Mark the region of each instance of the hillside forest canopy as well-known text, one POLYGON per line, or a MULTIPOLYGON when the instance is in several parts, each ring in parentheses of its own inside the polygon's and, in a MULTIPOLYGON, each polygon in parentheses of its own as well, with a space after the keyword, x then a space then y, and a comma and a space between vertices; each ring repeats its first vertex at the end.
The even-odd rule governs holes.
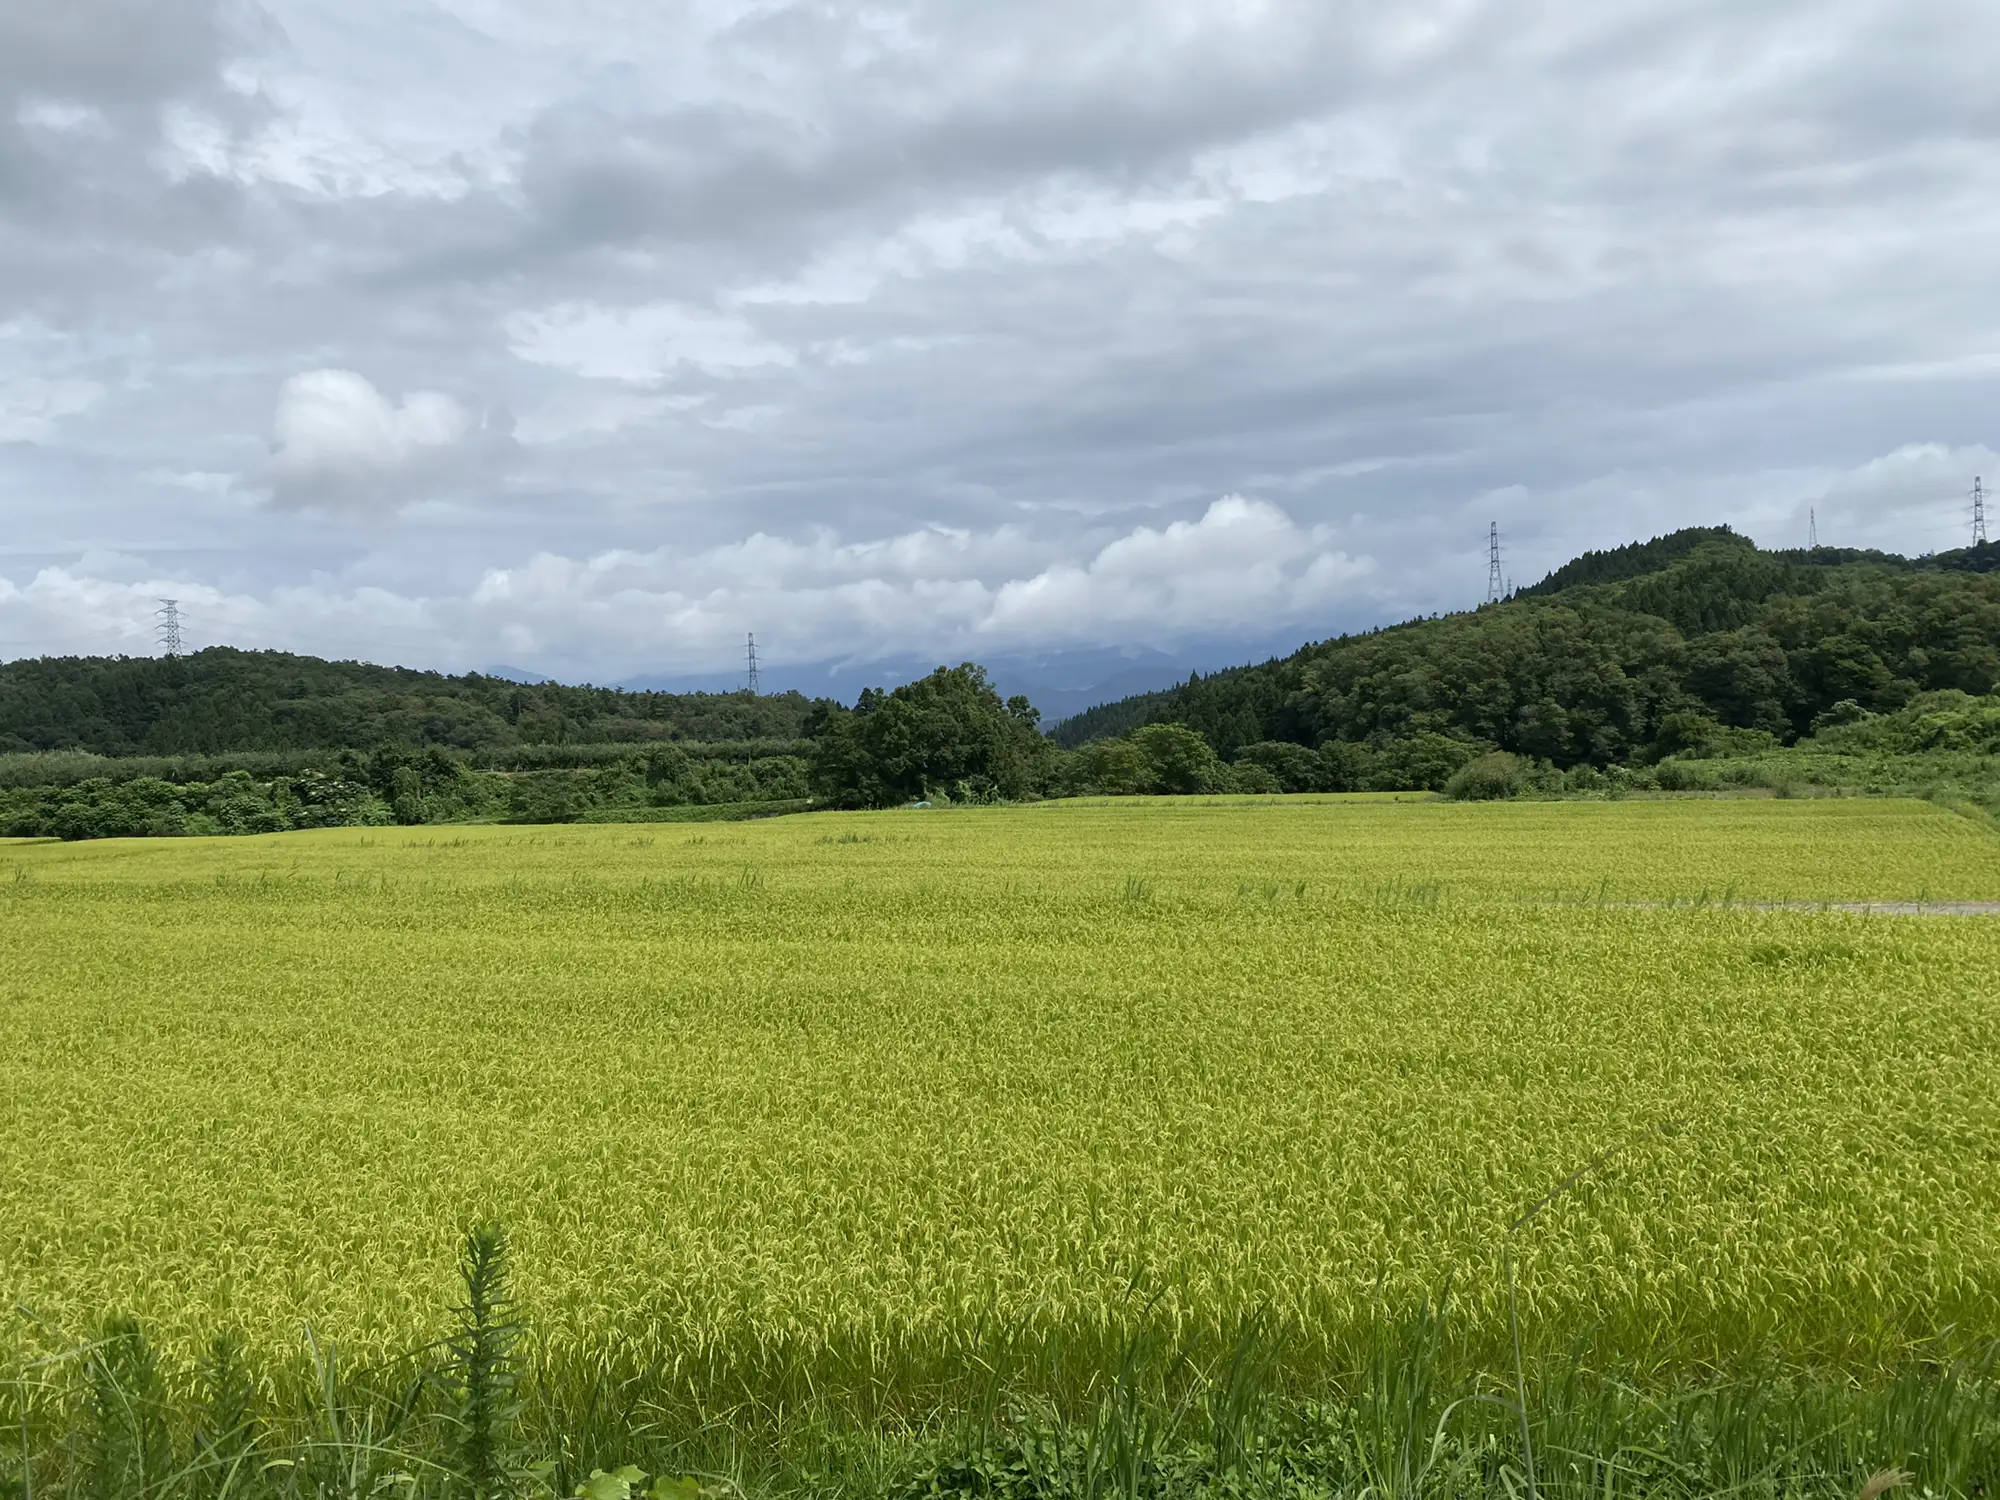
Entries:
POLYGON ((796 740, 811 703, 799 694, 638 692, 550 683, 527 684, 477 673, 458 675, 216 646, 182 658, 37 658, 0 664, 0 753, 76 749, 107 757, 164 756, 273 751, 438 747, 462 752, 492 752, 530 745, 796 740))
POLYGON ((1023 801, 1047 796, 1441 790, 1468 797, 1805 784, 1905 790, 1945 784, 1977 802, 1994 800, 1993 754, 2000 749, 2000 546, 1918 558, 1834 549, 1768 552, 1724 528, 1699 528, 1579 558, 1499 604, 1308 645, 1289 656, 1091 709, 1045 731, 1025 697, 1002 701, 979 666, 966 662, 888 691, 865 689, 853 706, 791 694, 666 694, 535 684, 216 647, 182 659, 44 658, 0 665, 0 832, 17 836, 240 832, 371 822, 611 820, 944 802, 1023 801))

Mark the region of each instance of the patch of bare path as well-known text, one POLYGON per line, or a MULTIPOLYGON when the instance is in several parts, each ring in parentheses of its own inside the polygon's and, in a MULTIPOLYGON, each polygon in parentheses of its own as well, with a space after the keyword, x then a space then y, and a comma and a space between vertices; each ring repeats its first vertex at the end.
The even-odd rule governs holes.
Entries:
POLYGON ((1637 909, 1731 910, 1823 912, 1876 916, 1949 916, 1986 917, 2000 916, 2000 901, 1913 902, 1909 901, 1766 901, 1733 899, 1726 901, 1638 901, 1613 903, 1620 906, 1637 909))
POLYGON ((1804 910, 1831 911, 1867 915, 1933 916, 2000 916, 2000 901, 1946 902, 1908 902, 1875 901, 1871 902, 1807 902, 1753 903, 1761 909, 1804 910))

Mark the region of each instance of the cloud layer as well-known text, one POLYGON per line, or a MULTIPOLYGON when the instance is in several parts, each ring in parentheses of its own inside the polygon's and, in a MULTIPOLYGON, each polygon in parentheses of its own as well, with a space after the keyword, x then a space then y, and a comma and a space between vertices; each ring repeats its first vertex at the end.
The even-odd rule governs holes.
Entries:
POLYGON ((493 0, 81 0, 0 14, 0 654, 142 646, 154 591, 186 598, 192 637, 460 666, 506 659, 583 675, 725 666, 749 627, 783 657, 1322 634, 1477 598, 1486 521, 1498 519, 1523 582, 1578 551, 1689 523, 1731 520, 1761 537, 1923 549, 1964 541, 1964 493, 1996 444, 2000 299, 1983 249, 2000 225, 2000 104, 1978 70, 2000 47, 2000 12, 1954 0, 1592 5, 1432 0, 1388 8, 1312 0, 1027 0, 1005 7, 721 0, 670 8, 493 0))
POLYGON ((474 420, 450 395, 435 391, 414 391, 392 404, 363 376, 347 370, 321 369, 290 377, 280 388, 272 426, 273 454, 267 474, 274 500, 282 505, 369 509, 388 509, 436 484, 462 454, 474 420))
POLYGON ((919 640, 945 658, 1107 639, 1164 646, 1308 627, 1370 570, 1267 504, 1232 496, 1217 500, 1196 520, 1133 529, 1066 561, 1027 571, 1041 547, 1019 528, 982 533, 928 529, 867 543, 843 543, 826 531, 798 540, 762 534, 696 553, 611 551, 582 559, 542 552, 518 567, 488 570, 465 596, 413 597, 321 580, 259 596, 146 574, 135 558, 98 555, 79 568, 46 567, 18 587, 0 578, 0 620, 60 635, 107 618, 130 622, 120 644, 128 652, 147 649, 158 599, 174 596, 185 614, 226 637, 295 645, 337 634, 382 649, 418 630, 446 662, 479 662, 494 654, 533 661, 560 654, 580 632, 612 645, 600 655, 624 671, 700 668, 732 659, 747 629, 778 616, 792 623, 784 635, 762 638, 791 660, 881 657, 919 640))

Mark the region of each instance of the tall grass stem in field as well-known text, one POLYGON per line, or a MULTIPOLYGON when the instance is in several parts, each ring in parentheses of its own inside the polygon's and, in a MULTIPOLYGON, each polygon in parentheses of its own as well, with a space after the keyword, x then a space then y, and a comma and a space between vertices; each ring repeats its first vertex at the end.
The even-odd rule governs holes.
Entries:
POLYGON ((507 1234, 500 1225, 489 1222, 474 1226, 465 1237, 458 1268, 464 1299, 455 1309, 457 1325, 448 1342, 456 1403, 457 1467, 467 1500, 504 1500, 515 1488, 517 1425, 520 1417, 518 1349, 524 1330, 511 1294, 507 1234))

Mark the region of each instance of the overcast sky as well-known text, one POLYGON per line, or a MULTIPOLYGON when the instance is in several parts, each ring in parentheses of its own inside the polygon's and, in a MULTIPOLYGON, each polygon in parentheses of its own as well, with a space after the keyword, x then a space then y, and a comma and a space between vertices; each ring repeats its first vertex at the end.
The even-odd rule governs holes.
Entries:
POLYGON ((1580 549, 1725 520, 1767 544, 1838 543, 1913 552, 1964 544, 1972 475, 2000 479, 2000 7, 1989 0, 885 0, 800 4, 705 0, 68 0, 0 9, 0 655, 149 650, 155 595, 180 597, 192 646, 222 642, 454 668, 509 662, 578 677, 728 668, 751 629, 775 661, 1310 637, 1478 601, 1491 519, 1523 584, 1580 549))

